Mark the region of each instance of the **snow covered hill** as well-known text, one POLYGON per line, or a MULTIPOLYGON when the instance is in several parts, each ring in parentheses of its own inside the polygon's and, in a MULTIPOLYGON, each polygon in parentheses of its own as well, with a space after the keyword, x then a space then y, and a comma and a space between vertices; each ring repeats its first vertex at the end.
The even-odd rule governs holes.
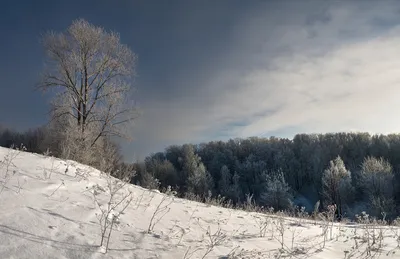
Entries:
POLYGON ((99 246, 101 238, 101 228, 99 223, 100 207, 105 209, 110 198, 109 189, 110 179, 99 171, 72 161, 65 161, 55 158, 8 149, 0 148, 0 174, 1 178, 0 192, 0 258, 122 258, 165 258, 169 259, 198 258, 368 258, 400 258, 400 248, 396 249, 400 235, 400 231, 393 227, 385 227, 335 224, 331 225, 307 220, 266 215, 222 208, 180 199, 132 185, 126 185, 113 198, 113 202, 119 202, 123 197, 127 197, 114 212, 121 211, 127 200, 132 200, 114 225, 107 253, 99 246))

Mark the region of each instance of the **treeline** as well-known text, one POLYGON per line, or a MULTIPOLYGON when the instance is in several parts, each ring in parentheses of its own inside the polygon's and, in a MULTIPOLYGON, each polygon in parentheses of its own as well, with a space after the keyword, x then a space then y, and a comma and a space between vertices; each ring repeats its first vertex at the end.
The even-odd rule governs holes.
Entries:
POLYGON ((260 206, 271 206, 277 209, 290 209, 294 206, 303 206, 309 211, 314 210, 316 203, 322 209, 331 204, 338 205, 338 215, 352 218, 356 214, 367 210, 372 216, 392 218, 400 214, 400 134, 380 135, 371 135, 367 133, 333 133, 331 134, 298 134, 292 140, 284 138, 260 138, 236 139, 225 142, 217 141, 195 145, 169 146, 165 151, 150 155, 144 161, 135 165, 137 173, 134 182, 150 188, 164 188, 172 185, 181 196, 196 195, 204 198, 221 196, 237 204, 244 203, 250 196, 260 206))
POLYGON ((66 146, 58 130, 48 126, 22 132, 0 127, 0 146, 9 147, 23 144, 29 152, 42 153, 50 151, 53 156, 65 159, 72 159, 108 172, 129 171, 136 172, 130 182, 152 189, 166 189, 169 185, 182 197, 205 200, 215 198, 238 205, 251 201, 257 206, 272 207, 276 210, 291 210, 297 207, 303 207, 310 212, 316 209, 323 210, 330 204, 337 204, 337 215, 351 218, 365 210, 372 216, 390 219, 400 215, 400 134, 382 135, 372 135, 365 133, 298 134, 292 140, 284 138, 260 138, 236 139, 225 142, 217 141, 195 145, 190 144, 169 146, 164 152, 152 153, 143 161, 130 164, 125 163, 117 145, 107 139, 103 139, 101 148, 86 148, 76 152, 71 152, 70 144, 66 146))
POLYGON ((22 143, 30 152, 39 153, 43 153, 47 149, 45 141, 46 137, 46 129, 43 127, 36 128, 21 132, 0 125, 0 146, 10 148, 11 146, 15 146, 19 147, 22 143))
MULTIPOLYGON (((109 173, 119 170, 122 166, 127 170, 133 170, 133 165, 128 166, 123 163, 123 156, 118 145, 107 137, 103 137, 98 141, 96 145, 84 145, 78 139, 70 136, 80 136, 69 127, 62 128, 57 124, 49 124, 36 128, 29 129, 25 131, 20 131, 0 125, 0 146, 8 148, 14 147, 19 148, 23 146, 26 151, 34 153, 50 155, 59 158, 73 160, 93 167, 109 173)), ((88 136, 86 139, 90 139, 88 136)))

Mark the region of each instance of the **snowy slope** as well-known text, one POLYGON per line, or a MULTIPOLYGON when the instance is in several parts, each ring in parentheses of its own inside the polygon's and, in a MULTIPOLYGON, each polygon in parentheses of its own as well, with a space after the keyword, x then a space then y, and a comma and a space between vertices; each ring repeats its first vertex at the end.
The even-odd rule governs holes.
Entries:
MULTIPOLYGON (((353 225, 334 225, 324 248, 321 224, 316 222, 287 218, 283 218, 284 230, 284 251, 280 252, 279 219, 273 216, 266 217, 260 214, 221 208, 175 198, 165 211, 165 215, 156 223, 152 232, 147 234, 149 223, 158 205, 165 195, 133 185, 125 186, 125 191, 131 191, 133 199, 120 219, 120 223, 111 235, 108 253, 104 254, 99 246, 100 238, 100 227, 96 216, 100 211, 93 199, 92 188, 95 184, 106 189, 105 176, 95 169, 70 161, 65 161, 40 155, 0 148, 0 160, 6 161, 0 167, 0 178, 4 186, 0 195, 0 258, 157 258, 201 258, 208 252, 207 258, 284 258, 351 258, 369 258, 366 252, 367 244, 362 242, 363 230, 353 225), (268 221, 264 237, 260 237, 260 229, 257 222, 268 221), (11 164, 8 159, 13 156, 11 164)), ((371 256, 380 256, 380 258, 400 258, 400 250, 386 254, 397 246, 395 229, 384 228, 381 251, 371 251, 371 256)), ((107 192, 96 196, 105 203, 107 198, 107 192)), ((166 202, 173 198, 167 197, 166 202)))

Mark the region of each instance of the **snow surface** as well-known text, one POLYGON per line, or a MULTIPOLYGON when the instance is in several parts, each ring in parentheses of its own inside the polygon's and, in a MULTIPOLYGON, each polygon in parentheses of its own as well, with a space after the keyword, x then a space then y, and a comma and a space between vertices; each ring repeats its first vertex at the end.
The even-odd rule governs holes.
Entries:
MULTIPOLYGON (((385 228, 382 250, 372 251, 368 256, 366 252, 366 243, 362 242, 363 230, 359 225, 334 224, 332 238, 329 232, 326 246, 322 248, 323 240, 321 223, 302 219, 284 218, 284 252, 280 252, 280 240, 277 217, 218 207, 175 198, 164 215, 149 234, 147 230, 154 212, 165 195, 133 185, 126 185, 123 191, 132 191, 133 200, 119 219, 120 223, 112 232, 108 252, 104 254, 104 247, 99 247, 101 235, 97 215, 100 211, 93 198, 93 186, 97 186, 101 193, 97 197, 106 205, 107 196, 105 176, 93 168, 73 162, 40 155, 0 148, 0 161, 7 161, 7 157, 14 156, 11 163, 0 164, 0 178, 4 186, 0 196, 0 258, 123 258, 166 258, 170 259, 187 258, 202 258, 210 246, 210 237, 216 244, 205 258, 351 258, 396 258, 400 258, 400 249, 395 249, 397 245, 394 234, 398 230, 385 228), (269 221, 264 238, 260 236, 260 230, 257 223, 263 220, 269 221)), ((168 196, 165 201, 172 199, 168 196)))

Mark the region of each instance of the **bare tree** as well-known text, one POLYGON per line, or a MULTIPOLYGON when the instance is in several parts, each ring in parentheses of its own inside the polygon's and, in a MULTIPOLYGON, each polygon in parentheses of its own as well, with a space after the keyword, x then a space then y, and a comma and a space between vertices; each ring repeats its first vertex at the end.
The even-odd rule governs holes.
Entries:
POLYGON ((132 101, 132 87, 135 65, 137 59, 135 54, 125 45, 120 43, 120 37, 118 33, 107 31, 100 27, 95 26, 82 19, 74 21, 66 31, 61 33, 49 32, 43 36, 42 42, 47 55, 45 70, 41 81, 38 85, 39 89, 46 91, 51 89, 55 90, 55 96, 52 103, 52 121, 56 121, 63 132, 70 132, 69 137, 73 136, 76 142, 80 143, 80 147, 94 147, 102 138, 119 137, 130 139, 126 126, 138 116, 138 112, 132 101))

